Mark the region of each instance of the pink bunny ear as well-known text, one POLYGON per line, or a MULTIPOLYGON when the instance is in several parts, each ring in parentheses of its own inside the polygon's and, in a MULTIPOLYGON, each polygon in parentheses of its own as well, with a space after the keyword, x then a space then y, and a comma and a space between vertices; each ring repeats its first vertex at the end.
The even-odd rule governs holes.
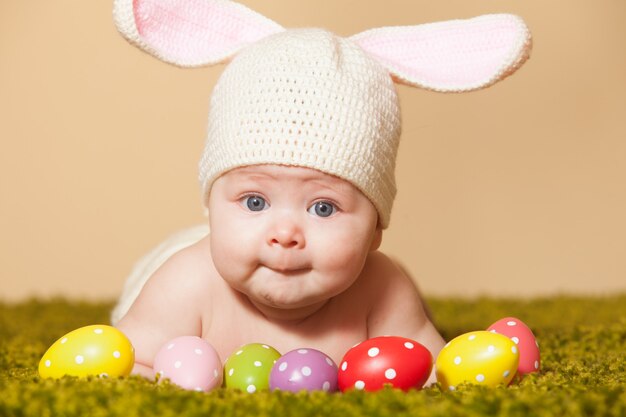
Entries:
POLYGON ((225 0, 115 0, 113 13, 116 26, 126 39, 142 49, 167 62, 186 67, 215 64, 226 61, 244 46, 272 34, 286 30, 282 26, 238 3, 225 0))
POLYGON ((516 71, 529 56, 531 45, 530 32, 521 18, 507 14, 483 15, 469 20, 456 20, 413 26, 385 27, 368 30, 355 35, 350 38, 382 63, 397 81, 410 85, 443 92, 456 92, 467 91, 486 87, 502 79, 516 71))

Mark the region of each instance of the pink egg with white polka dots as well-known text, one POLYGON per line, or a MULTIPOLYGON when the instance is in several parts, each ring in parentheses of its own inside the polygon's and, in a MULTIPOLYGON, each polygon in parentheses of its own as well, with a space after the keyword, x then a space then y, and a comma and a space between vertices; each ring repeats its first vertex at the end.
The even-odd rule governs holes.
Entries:
POLYGON ((501 334, 510 338, 518 346, 519 352, 519 357, 518 374, 521 375, 539 371, 540 367, 540 357, 539 346, 533 333, 529 327, 523 322, 517 318, 513 317, 506 317, 492 324, 487 330, 492 332, 501 334))
POLYGON ((339 366, 338 383, 340 391, 355 390, 376 391, 387 386, 404 390, 415 389, 421 389, 431 373, 433 362, 432 355, 428 349, 416 341, 407 338, 394 336, 383 336, 369 339, 351 348, 344 356, 339 366))
POLYGON ((208 342, 196 336, 182 336, 165 343, 155 356, 153 367, 155 374, 162 378, 168 379, 173 383, 185 389, 207 392, 221 385, 223 373, 221 361, 217 352, 208 342))
POLYGON ((294 392, 298 392, 302 390, 312 391, 317 390, 332 392, 337 390, 337 374, 338 370, 337 366, 331 358, 322 352, 309 348, 301 348, 289 352, 279 358, 273 366, 270 375, 269 382, 271 390, 282 390, 294 392))

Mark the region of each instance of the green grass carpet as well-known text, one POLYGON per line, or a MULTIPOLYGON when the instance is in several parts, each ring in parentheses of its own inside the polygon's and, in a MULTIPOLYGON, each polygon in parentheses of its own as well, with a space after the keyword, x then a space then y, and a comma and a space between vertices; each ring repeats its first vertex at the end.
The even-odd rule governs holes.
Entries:
POLYGON ((111 305, 62 301, 34 301, 18 304, 0 303, 0 416, 204 416, 264 416, 269 415, 290 417, 309 416, 490 416, 626 416, 626 295, 605 298, 581 298, 563 297, 529 300, 482 299, 471 301, 430 298, 429 303, 439 329, 447 340, 467 331, 484 329, 496 320, 506 316, 517 316, 532 328, 541 346, 543 370, 511 386, 492 389, 473 386, 459 386, 456 392, 441 392, 437 387, 407 393, 390 389, 375 393, 351 392, 346 394, 259 392, 252 394, 222 389, 206 394, 181 390, 167 383, 158 384, 138 377, 107 379, 66 377, 60 380, 41 380, 37 373, 38 361, 50 344, 67 332, 88 324, 106 323, 111 305))

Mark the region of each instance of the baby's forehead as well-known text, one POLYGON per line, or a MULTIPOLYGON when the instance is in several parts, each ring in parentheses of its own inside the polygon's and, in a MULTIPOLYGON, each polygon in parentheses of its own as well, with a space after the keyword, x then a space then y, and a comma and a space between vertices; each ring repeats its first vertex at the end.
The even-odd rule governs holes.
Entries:
POLYGON ((236 180, 246 179, 257 180, 273 180, 310 182, 337 188, 339 188, 345 191, 352 190, 358 191, 356 187, 349 182, 339 177, 314 169, 305 167, 268 164, 254 165, 235 168, 223 175, 229 179, 236 180))

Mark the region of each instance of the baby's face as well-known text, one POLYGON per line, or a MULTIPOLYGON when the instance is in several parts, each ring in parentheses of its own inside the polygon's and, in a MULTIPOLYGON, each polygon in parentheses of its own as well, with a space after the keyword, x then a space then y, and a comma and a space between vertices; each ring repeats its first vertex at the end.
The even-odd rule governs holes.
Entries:
POLYGON ((349 182, 313 169, 275 165, 259 165, 234 169, 214 181, 209 198, 210 234, 212 259, 217 270, 230 286, 247 295, 251 302, 261 309, 300 309, 322 305, 330 298, 348 289, 359 276, 369 252, 376 249, 380 243, 381 230, 377 226, 378 213, 369 200, 349 182))

